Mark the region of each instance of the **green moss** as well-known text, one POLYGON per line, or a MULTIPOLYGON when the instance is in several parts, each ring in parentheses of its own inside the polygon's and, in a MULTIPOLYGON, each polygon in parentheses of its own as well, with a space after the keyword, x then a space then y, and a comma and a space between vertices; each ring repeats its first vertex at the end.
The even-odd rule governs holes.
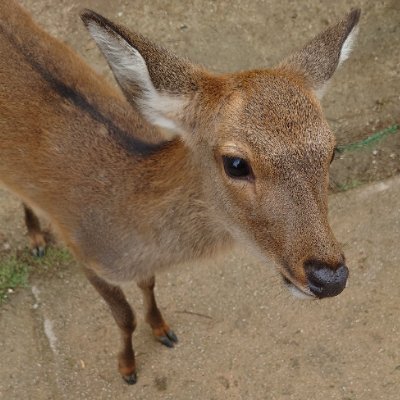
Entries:
POLYGON ((362 185, 362 182, 361 182, 357 180, 351 180, 343 184, 337 184, 337 189, 339 192, 343 192, 352 189, 354 189, 362 185))
POLYGON ((399 133, 400 129, 400 124, 396 124, 377 132, 360 141, 354 143, 346 144, 348 145, 337 146, 337 151, 340 153, 362 149, 369 146, 373 145, 390 135, 394 134, 399 133))
POLYGON ((66 264, 68 264, 73 261, 73 257, 67 249, 58 247, 47 247, 45 256, 40 258, 35 258, 33 263, 39 265, 43 265, 49 267, 66 264))
POLYGON ((27 287, 29 275, 32 271, 37 274, 45 274, 48 276, 52 273, 57 273, 58 267, 63 267, 71 264, 74 260, 72 256, 67 249, 54 246, 50 246, 46 250, 45 256, 40 258, 32 256, 30 249, 28 248, 18 251, 13 255, 9 255, 4 258, 0 258, 0 304, 6 300, 10 289, 12 290, 21 287, 27 287))
POLYGON ((29 267, 27 263, 22 260, 20 260, 15 256, 11 256, 3 260, 0 260, 0 305, 7 297, 8 291, 11 289, 15 289, 19 287, 26 287, 28 280, 28 271, 29 267))

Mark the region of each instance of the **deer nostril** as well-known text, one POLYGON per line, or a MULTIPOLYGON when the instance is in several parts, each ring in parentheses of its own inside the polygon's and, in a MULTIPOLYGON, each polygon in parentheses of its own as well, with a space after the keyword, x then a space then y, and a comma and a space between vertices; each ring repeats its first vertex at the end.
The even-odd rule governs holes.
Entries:
POLYGON ((343 264, 336 269, 334 269, 325 263, 317 261, 310 261, 305 263, 305 269, 310 291, 319 298, 332 297, 337 295, 342 292, 346 285, 349 273, 348 268, 343 264))

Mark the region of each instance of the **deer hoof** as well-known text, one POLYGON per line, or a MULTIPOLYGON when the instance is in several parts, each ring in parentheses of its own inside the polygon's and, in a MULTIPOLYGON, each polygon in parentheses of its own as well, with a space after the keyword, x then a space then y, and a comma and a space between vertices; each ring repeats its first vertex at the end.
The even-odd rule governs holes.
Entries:
POLYGON ((136 383, 137 381, 137 377, 136 373, 133 373, 129 375, 123 375, 122 377, 127 384, 132 385, 136 383))
POLYGON ((163 336, 157 336, 158 341, 159 341, 164 345, 167 347, 172 348, 174 347, 174 344, 178 343, 178 339, 176 335, 172 330, 168 330, 163 336))
POLYGON ((167 333, 168 338, 173 342, 176 343, 178 343, 178 339, 175 333, 171 330, 170 329, 167 333))
POLYGON ((44 256, 46 252, 45 246, 36 246, 31 249, 31 252, 33 256, 40 258, 44 256))

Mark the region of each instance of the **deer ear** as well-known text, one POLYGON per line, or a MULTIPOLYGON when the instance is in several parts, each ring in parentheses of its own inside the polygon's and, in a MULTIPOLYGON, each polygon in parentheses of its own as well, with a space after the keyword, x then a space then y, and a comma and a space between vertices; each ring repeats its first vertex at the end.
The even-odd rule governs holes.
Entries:
POLYGON ((335 25, 331 26, 325 31, 321 33, 312 40, 300 51, 295 53, 286 59, 280 66, 283 69, 295 70, 305 76, 307 82, 316 93, 318 97, 322 97, 325 85, 329 81, 340 64, 347 59, 351 51, 354 40, 358 30, 356 26, 360 17, 361 9, 353 9, 345 18, 335 25))
POLYGON ((82 20, 109 64, 117 81, 124 93, 128 101, 134 104, 150 122, 161 127, 176 131, 181 131, 181 115, 185 107, 197 89, 198 78, 201 73, 201 69, 188 61, 180 58, 157 46, 138 34, 129 31, 122 27, 115 24, 98 14, 90 10, 85 10, 81 15, 82 20))

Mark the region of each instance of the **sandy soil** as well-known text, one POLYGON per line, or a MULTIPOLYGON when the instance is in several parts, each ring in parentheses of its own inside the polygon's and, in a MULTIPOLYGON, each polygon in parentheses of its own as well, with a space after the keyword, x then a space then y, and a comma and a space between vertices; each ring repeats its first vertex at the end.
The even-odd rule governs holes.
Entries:
MULTIPOLYGON (((337 183, 378 181, 374 184, 331 197, 331 217, 335 233, 343 244, 351 271, 350 286, 337 298, 319 302, 300 302, 290 297, 273 268, 261 265, 240 250, 215 263, 189 265, 161 276, 158 287, 160 307, 180 338, 180 344, 173 350, 164 348, 154 341, 141 316, 142 305, 138 291, 131 286, 126 289, 140 320, 134 339, 139 367, 139 383, 132 388, 124 384, 116 371, 115 359, 119 343, 118 332, 105 305, 85 280, 75 263, 33 273, 28 289, 20 290, 0 310, 0 399, 203 399, 394 400, 400 397, 400 308, 399 303, 400 179, 380 180, 400 173, 400 133, 371 148, 339 157, 332 165, 332 180, 337 183)), ((110 73, 76 16, 82 7, 92 8, 217 71, 244 69, 272 65, 349 9, 348 1, 306 1, 180 1, 22 0, 38 21, 55 36, 68 42, 111 82, 110 73)), ((396 1, 360 1, 351 4, 363 7, 363 15, 358 43, 351 58, 337 75, 324 100, 326 113, 340 144, 354 142, 377 130, 400 121, 399 73, 400 47, 400 3, 396 1)), ((8 253, 26 245, 20 203, 0 190, 0 249, 9 244, 8 253)))

